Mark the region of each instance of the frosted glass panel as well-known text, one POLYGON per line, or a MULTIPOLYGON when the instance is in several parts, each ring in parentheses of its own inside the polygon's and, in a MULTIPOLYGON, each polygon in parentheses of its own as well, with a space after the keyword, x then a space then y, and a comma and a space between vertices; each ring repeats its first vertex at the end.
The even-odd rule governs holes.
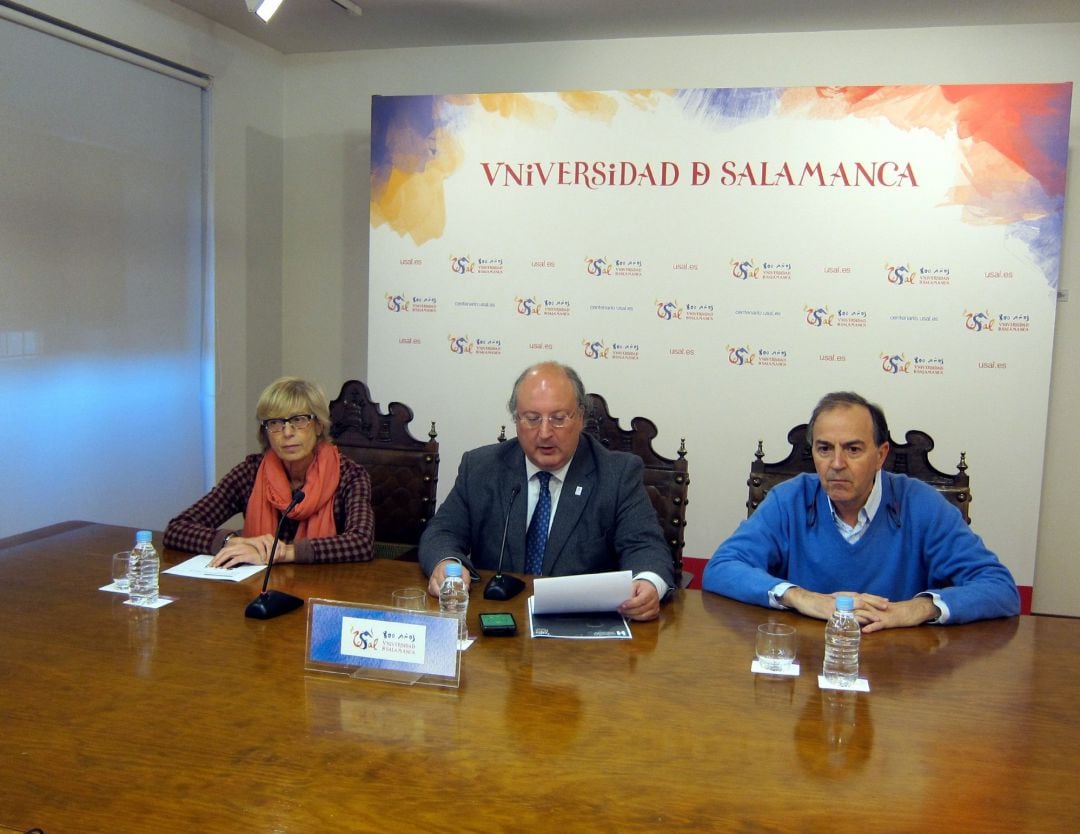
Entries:
POLYGON ((202 92, 199 88, 8 22, 0 21, 0 424, 8 491, 0 506, 0 537, 75 518, 159 529, 205 487, 209 445, 203 415, 208 379, 204 379, 203 157, 202 92))

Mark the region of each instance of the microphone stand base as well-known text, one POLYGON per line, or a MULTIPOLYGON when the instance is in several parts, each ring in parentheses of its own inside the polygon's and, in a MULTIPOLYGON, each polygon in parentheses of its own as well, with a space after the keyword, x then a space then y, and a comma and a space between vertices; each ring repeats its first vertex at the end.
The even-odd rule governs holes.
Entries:
POLYGON ((299 608, 304 604, 304 600, 295 596, 280 591, 272 590, 263 592, 246 607, 245 617, 264 620, 273 618, 299 608))
POLYGON ((512 599, 525 588, 525 582, 511 575, 497 574, 489 580, 483 594, 485 599, 501 601, 512 599))

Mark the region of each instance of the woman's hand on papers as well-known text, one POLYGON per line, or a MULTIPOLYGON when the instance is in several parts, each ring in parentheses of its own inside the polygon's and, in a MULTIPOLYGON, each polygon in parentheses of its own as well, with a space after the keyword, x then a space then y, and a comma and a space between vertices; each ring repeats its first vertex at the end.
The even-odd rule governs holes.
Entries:
MULTIPOLYGON (((246 538, 238 536, 231 536, 227 543, 214 557, 208 567, 233 567, 240 564, 267 564, 274 536, 267 534, 259 536, 246 538)), ((283 542, 279 542, 275 555, 275 563, 292 561, 291 545, 287 545, 283 542)))

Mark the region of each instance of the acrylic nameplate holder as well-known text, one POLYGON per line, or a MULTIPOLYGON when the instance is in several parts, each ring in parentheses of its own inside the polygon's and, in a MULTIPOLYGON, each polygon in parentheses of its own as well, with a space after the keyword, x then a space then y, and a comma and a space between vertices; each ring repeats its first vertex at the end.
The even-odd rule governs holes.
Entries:
POLYGON ((306 671, 342 675, 354 679, 371 679, 411 685, 417 684, 458 688, 460 684, 460 653, 458 649, 459 620, 455 615, 432 612, 427 613, 388 607, 312 598, 308 605, 306 671))

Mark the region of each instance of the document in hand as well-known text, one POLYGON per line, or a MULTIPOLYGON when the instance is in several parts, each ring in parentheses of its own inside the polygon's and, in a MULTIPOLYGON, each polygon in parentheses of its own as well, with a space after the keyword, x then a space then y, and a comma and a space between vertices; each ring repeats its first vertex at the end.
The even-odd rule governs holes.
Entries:
POLYGON ((586 639, 631 639, 628 622, 615 609, 632 595, 632 573, 627 571, 534 579, 534 596, 529 599, 530 632, 533 637, 556 637, 586 639))
POLYGON ((632 596, 632 571, 619 571, 614 572, 557 577, 538 578, 534 580, 534 609, 537 614, 555 614, 579 612, 615 611, 620 604, 632 596))

